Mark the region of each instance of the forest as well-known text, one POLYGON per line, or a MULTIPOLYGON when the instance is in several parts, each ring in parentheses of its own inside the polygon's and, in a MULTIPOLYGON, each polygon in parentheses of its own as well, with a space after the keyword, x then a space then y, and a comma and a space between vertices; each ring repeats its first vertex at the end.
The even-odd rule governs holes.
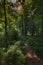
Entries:
POLYGON ((42 59, 43 59, 43 0, 0 0, 0 65, 28 65, 30 64, 25 64, 26 60, 26 54, 29 49, 29 47, 26 51, 26 45, 30 47, 32 48, 30 49, 32 49, 34 53, 36 53, 39 58, 42 59))

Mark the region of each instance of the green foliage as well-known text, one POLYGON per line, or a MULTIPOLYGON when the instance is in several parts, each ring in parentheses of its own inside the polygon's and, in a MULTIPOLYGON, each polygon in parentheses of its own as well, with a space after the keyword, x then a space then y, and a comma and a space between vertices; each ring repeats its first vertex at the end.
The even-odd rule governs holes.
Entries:
POLYGON ((29 36, 28 40, 29 38, 29 42, 31 46, 31 47, 36 54, 41 58, 43 58, 43 44, 40 42, 42 42, 40 38, 40 36, 29 36))
POLYGON ((23 15, 21 11, 20 14, 15 13, 17 12, 12 11, 11 7, 10 9, 10 3, 9 5, 8 0, 6 0, 6 5, 5 6, 6 10, 7 24, 7 29, 6 27, 7 33, 7 45, 5 42, 6 38, 5 37, 5 24, 6 26, 5 22, 4 11, 3 5, 4 7, 4 0, 2 0, 2 2, 0 4, 0 60, 2 64, 4 61, 5 64, 3 65, 24 65, 25 61, 25 55, 26 53, 24 44, 28 38, 28 40, 32 48, 39 57, 43 58, 43 0, 26 0, 23 6, 24 6, 24 10, 23 15), (7 46, 8 43, 8 47, 6 53, 5 51, 6 47, 4 46, 7 46))
POLYGON ((8 64, 12 63, 13 64, 18 65, 16 64, 20 65, 24 65, 25 61, 25 57, 21 50, 20 51, 19 42, 18 42, 16 43, 14 44, 16 45, 11 46, 9 50, 7 52, 7 59, 6 59, 8 64))
MULTIPOLYGON (((10 64, 14 65, 12 64, 18 65, 16 64, 20 65, 24 65, 25 63, 25 56, 20 48, 20 41, 19 41, 14 44, 16 45, 12 45, 9 47, 7 52, 3 52, 2 62, 4 58, 5 64, 10 65, 10 64)), ((22 45, 22 47, 23 47, 23 46, 22 45)), ((2 52, 2 51, 1 50, 1 52, 2 52)))

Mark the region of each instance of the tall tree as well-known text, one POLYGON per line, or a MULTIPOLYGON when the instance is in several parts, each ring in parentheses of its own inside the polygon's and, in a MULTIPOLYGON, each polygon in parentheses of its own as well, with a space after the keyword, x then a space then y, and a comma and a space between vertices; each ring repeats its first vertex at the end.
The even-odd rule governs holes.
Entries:
POLYGON ((5 39, 6 49, 8 47, 7 40, 7 22, 6 11, 6 0, 4 0, 4 12, 5 24, 5 39))

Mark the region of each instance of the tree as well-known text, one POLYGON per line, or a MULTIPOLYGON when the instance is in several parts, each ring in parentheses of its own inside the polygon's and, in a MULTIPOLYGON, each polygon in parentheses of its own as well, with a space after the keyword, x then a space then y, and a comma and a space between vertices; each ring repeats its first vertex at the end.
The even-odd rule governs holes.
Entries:
POLYGON ((4 0, 4 12, 5 24, 5 39, 6 47, 5 45, 6 49, 8 47, 7 40, 7 22, 6 11, 6 0, 4 0))

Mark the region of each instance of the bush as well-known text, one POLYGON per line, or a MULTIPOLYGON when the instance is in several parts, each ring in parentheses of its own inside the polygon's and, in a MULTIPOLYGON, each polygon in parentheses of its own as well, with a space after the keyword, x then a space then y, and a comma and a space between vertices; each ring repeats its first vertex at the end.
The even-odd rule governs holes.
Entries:
POLYGON ((4 52, 3 59, 4 57, 5 65, 24 65, 25 61, 25 56, 22 52, 21 48, 20 47, 20 41, 19 41, 14 44, 16 45, 11 45, 10 48, 9 47, 7 52, 4 52))

